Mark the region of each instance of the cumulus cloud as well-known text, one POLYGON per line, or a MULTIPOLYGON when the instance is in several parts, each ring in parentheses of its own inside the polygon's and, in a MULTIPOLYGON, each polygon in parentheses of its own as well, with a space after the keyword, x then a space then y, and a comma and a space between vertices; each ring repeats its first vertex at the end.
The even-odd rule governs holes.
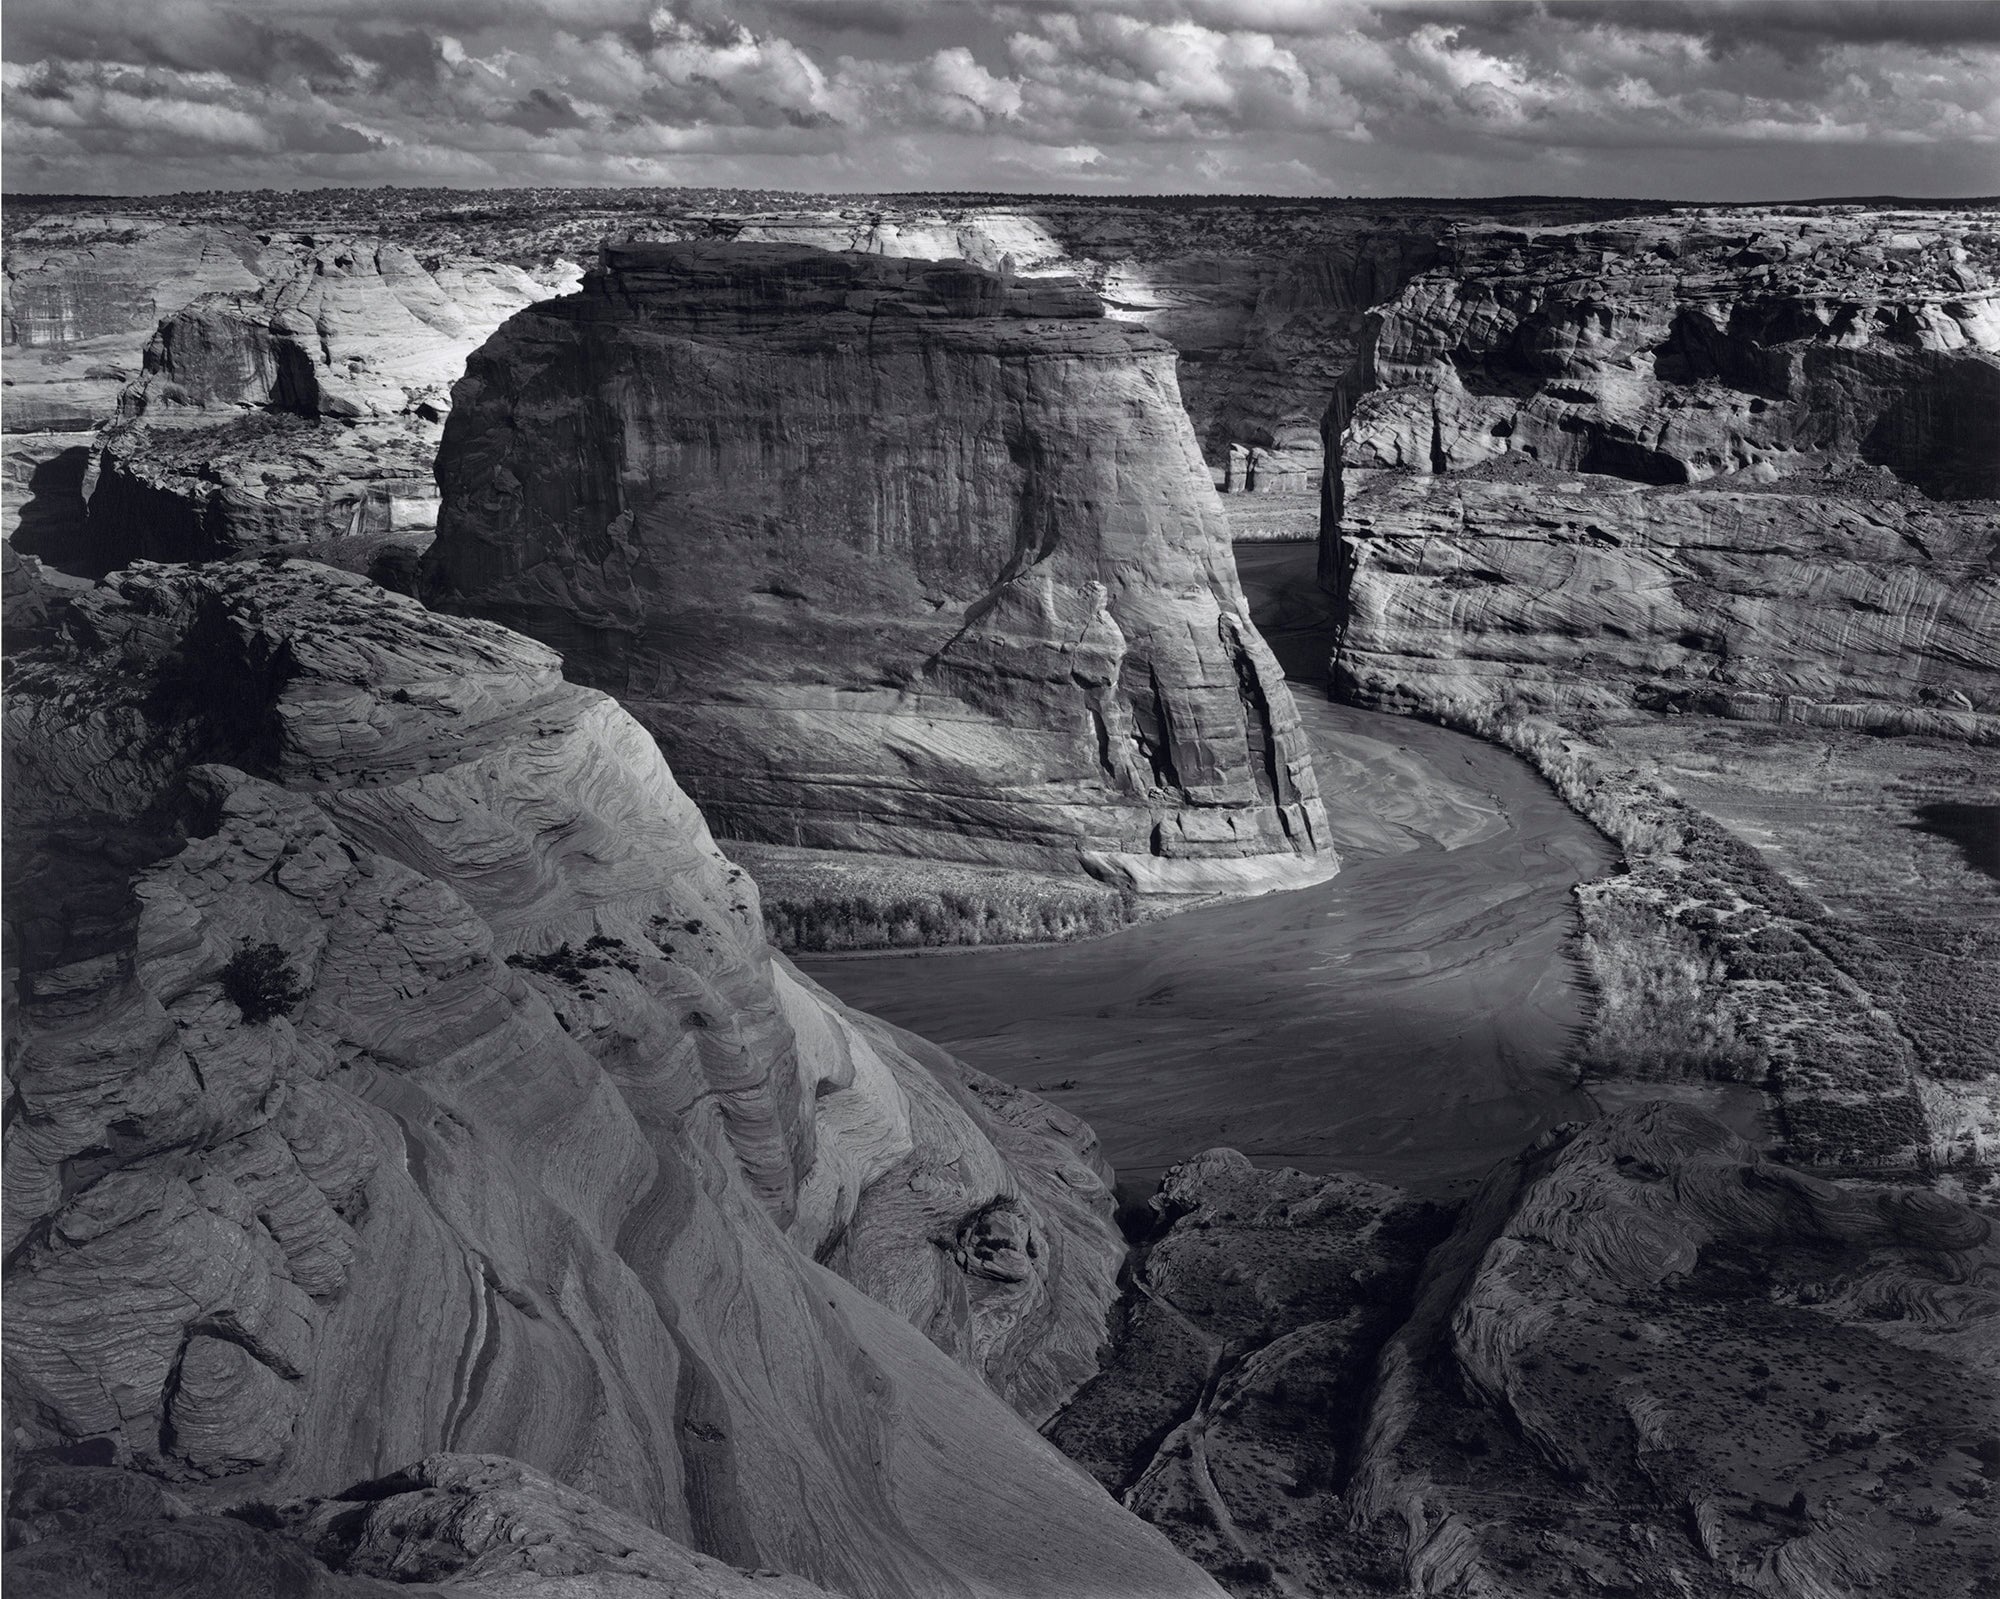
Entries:
POLYGON ((467 184, 730 184, 817 189, 1009 188, 1365 194, 1551 192, 1726 198, 1868 192, 1965 193, 2000 190, 2000 9, 1982 0, 1883 4, 1780 0, 1423 0, 214 0, 11 0, 3 47, 7 187, 98 191, 392 181, 467 184))

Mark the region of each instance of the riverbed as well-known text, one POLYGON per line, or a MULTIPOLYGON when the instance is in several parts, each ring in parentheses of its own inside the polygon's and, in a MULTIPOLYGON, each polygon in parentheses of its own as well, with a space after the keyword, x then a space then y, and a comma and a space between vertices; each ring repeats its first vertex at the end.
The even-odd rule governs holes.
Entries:
POLYGON ((1265 1164, 1349 1170, 1435 1195, 1455 1193, 1552 1124, 1597 1113, 1562 1057, 1584 1018, 1584 996, 1566 947, 1573 925, 1572 885, 1609 868, 1612 850, 1520 759, 1492 745, 1419 722, 1333 705, 1324 697, 1325 614, 1311 578, 1312 545, 1238 545, 1238 565, 1257 620, 1294 679, 1294 691, 1344 866, 1336 878, 1311 888, 1193 910, 1086 943, 855 958, 807 957, 798 964, 845 1000, 932 1039, 993 1076, 1040 1091, 1089 1121, 1123 1180, 1141 1186, 1196 1150, 1229 1144, 1265 1164))

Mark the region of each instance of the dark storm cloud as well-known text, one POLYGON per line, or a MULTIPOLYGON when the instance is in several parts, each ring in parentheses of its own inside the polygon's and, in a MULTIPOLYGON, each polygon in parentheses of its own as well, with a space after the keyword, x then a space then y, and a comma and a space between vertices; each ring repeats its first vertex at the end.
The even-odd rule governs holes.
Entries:
POLYGON ((887 39, 901 38, 911 30, 914 6, 908 3, 898 4, 890 0, 776 0, 766 10, 774 19, 828 33, 853 33, 887 39))
POLYGON ((559 129, 581 129, 590 124, 564 96, 536 87, 501 116, 500 120, 535 135, 543 135, 559 129))
POLYGON ((1758 196, 1861 191, 1960 192, 2000 188, 2000 5, 1553 1, 1384 5, 1363 0, 454 0, 11 0, 5 37, 7 182, 13 186, 102 189, 330 181, 739 183, 832 188, 984 187, 1371 192, 1525 191, 1758 196))
POLYGON ((2000 44, 2000 7, 1991 0, 1649 0, 1641 9, 1627 0, 1549 0, 1547 4, 1507 7, 1531 22, 1539 12, 1563 23, 1631 26, 1640 21, 1650 29, 1703 37, 1720 47, 1761 43, 1819 46, 1842 44, 1908 44, 1913 45, 2000 44))

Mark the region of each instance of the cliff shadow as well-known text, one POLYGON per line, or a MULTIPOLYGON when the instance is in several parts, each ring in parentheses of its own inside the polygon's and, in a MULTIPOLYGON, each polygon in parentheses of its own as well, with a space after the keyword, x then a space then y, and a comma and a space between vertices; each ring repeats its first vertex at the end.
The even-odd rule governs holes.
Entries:
POLYGON ((34 555, 65 571, 67 561, 75 559, 84 534, 87 511, 84 484, 92 453, 88 444, 67 447, 37 464, 27 480, 27 498, 20 508, 18 525, 11 541, 21 553, 34 555))

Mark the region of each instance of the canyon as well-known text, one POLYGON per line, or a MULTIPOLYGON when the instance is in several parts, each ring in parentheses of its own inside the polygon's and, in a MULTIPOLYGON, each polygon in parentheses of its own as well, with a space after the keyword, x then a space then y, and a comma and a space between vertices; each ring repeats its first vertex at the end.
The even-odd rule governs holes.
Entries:
POLYGON ((1999 904, 1994 897, 2000 229, 1981 205, 1149 201, 331 192, 9 207, 7 223, 7 1581, 29 1592, 928 1595, 1978 1594, 1995 1573, 1999 904))

